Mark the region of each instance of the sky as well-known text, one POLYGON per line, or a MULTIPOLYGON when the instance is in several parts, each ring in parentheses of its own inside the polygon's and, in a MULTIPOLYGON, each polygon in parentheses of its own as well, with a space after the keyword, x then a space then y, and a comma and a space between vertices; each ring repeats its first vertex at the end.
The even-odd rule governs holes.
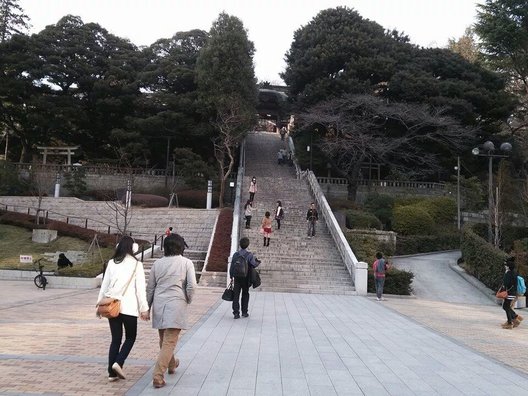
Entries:
POLYGON ((412 43, 426 47, 446 47, 449 38, 459 38, 467 27, 475 22, 477 1, 471 0, 264 0, 78 0, 20 0, 19 3, 29 17, 32 27, 29 33, 37 33, 47 25, 54 24, 62 17, 69 14, 80 16, 84 23, 96 22, 113 34, 128 39, 137 46, 149 45, 159 39, 172 37, 176 32, 196 29, 209 30, 213 22, 222 11, 241 19, 256 50, 254 55, 255 73, 258 81, 268 81, 274 84, 283 83, 279 75, 285 68, 284 56, 291 46, 294 32, 311 21, 321 10, 343 6, 355 9, 361 16, 375 22, 388 29, 395 29, 408 35, 412 43))

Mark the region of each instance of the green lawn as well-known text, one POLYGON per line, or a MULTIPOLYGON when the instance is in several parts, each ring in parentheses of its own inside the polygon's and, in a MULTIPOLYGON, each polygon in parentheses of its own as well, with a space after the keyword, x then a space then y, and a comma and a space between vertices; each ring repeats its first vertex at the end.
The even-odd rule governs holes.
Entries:
MULTIPOLYGON (((52 253, 70 250, 83 251, 87 252, 90 244, 82 240, 70 237, 63 236, 52 242, 47 244, 36 243, 32 242, 32 232, 26 229, 14 226, 0 224, 0 269, 18 269, 31 270, 35 267, 31 264, 20 264, 20 255, 32 255, 34 261, 44 256, 44 253, 52 253)), ((76 265, 72 268, 61 270, 60 275, 88 277, 95 276, 100 273, 103 265, 97 248, 89 257, 91 261, 80 265, 76 265)), ((113 249, 101 248, 101 252, 103 257, 103 262, 107 262, 113 254, 113 249)), ((44 260, 42 262, 45 271, 52 271, 57 269, 56 263, 44 260)))

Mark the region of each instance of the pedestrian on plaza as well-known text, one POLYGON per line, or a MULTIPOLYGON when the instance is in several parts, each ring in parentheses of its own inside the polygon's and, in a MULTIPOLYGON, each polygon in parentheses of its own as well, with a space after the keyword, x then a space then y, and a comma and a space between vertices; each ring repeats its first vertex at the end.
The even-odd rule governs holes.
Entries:
POLYGON ((239 241, 240 248, 233 256, 230 268, 230 277, 233 282, 233 292, 234 294, 232 306, 234 319, 240 319, 240 310, 244 318, 248 317, 249 291, 252 270, 258 266, 260 262, 253 254, 247 250, 250 243, 249 238, 244 237, 239 241), (247 275, 244 277, 235 277, 233 271, 234 267, 233 264, 238 258, 238 256, 242 256, 245 260, 248 266, 247 275), (239 303, 240 297, 241 293, 241 304, 239 303))
POLYGON ((177 237, 182 239, 185 248, 189 248, 189 247, 184 238, 179 234, 178 234, 174 231, 173 227, 168 227, 168 228, 165 233, 166 236, 172 235, 176 235, 177 237))
POLYGON ((254 202, 254 198, 255 194, 257 191, 257 182, 256 177, 252 177, 249 188, 249 200, 252 202, 254 202))
POLYGON ((284 217, 284 213, 281 201, 279 199, 277 202, 277 206, 275 212, 275 219, 277 223, 277 229, 279 230, 281 227, 281 221, 284 217))
POLYGON ((385 280, 386 271, 392 267, 384 258, 382 252, 376 252, 376 259, 373 264, 373 268, 375 283, 377 301, 385 301, 385 298, 383 296, 383 291, 385 280))
POLYGON ((517 297, 517 273, 515 269, 515 257, 508 257, 504 262, 505 272, 503 276, 503 283, 501 289, 507 291, 508 295, 503 301, 502 308, 506 313, 507 321, 501 325, 503 329, 511 329, 518 326, 523 319, 523 317, 517 314, 512 307, 517 297))
POLYGON ((271 232, 272 234, 272 220, 270 217, 271 215, 269 211, 266 211, 261 223, 261 228, 264 239, 264 243, 263 246, 268 247, 269 247, 271 232))
POLYGON ((183 238, 177 234, 173 234, 164 239, 164 257, 155 261, 151 269, 146 291, 148 304, 151 308, 152 318, 152 327, 158 330, 160 350, 153 372, 153 385, 156 389, 166 385, 164 378, 165 370, 170 374, 174 374, 176 369, 179 365, 179 359, 174 357, 174 352, 181 330, 188 328, 188 307, 191 303, 196 289, 196 276, 193 262, 187 258, 183 257, 184 245, 183 238))
POLYGON ((250 229, 251 228, 250 226, 252 215, 252 211, 253 209, 251 200, 247 200, 247 201, 244 207, 244 214, 246 223, 245 226, 246 229, 250 229))
POLYGON ((149 320, 149 312, 145 289, 145 276, 143 264, 133 256, 134 248, 134 240, 128 236, 124 236, 119 243, 112 258, 108 263, 97 300, 98 304, 104 297, 113 297, 120 300, 120 313, 117 317, 108 319, 111 333, 111 343, 109 348, 108 371, 110 382, 126 378, 123 368, 125 362, 135 342, 137 333, 137 319, 139 315, 142 320, 149 320), (125 341, 121 344, 123 333, 123 327, 125 332, 125 341))
POLYGON ((315 227, 318 220, 318 212, 316 208, 315 207, 315 203, 312 202, 308 211, 307 212, 306 218, 308 225, 308 238, 315 236, 315 227))
POLYGON ((173 232, 173 227, 168 227, 166 231, 165 232, 165 236, 168 236, 172 234, 173 232))

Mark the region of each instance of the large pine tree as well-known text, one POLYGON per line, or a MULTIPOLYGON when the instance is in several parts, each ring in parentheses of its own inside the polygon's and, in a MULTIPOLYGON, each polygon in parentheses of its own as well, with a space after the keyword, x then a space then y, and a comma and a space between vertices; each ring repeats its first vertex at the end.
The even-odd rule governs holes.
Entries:
POLYGON ((29 29, 29 17, 24 12, 22 8, 19 4, 19 0, 0 0, 0 43, 1 43, 9 39, 13 34, 22 34, 29 29))

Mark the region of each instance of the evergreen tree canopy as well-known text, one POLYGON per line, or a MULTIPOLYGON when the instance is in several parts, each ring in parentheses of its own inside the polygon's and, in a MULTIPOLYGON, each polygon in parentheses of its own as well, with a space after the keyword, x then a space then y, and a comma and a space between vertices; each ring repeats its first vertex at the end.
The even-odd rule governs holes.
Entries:
POLYGON ((0 43, 4 42, 9 39, 15 34, 24 34, 30 27, 28 20, 30 20, 23 10, 19 3, 19 0, 0 0, 0 43))

